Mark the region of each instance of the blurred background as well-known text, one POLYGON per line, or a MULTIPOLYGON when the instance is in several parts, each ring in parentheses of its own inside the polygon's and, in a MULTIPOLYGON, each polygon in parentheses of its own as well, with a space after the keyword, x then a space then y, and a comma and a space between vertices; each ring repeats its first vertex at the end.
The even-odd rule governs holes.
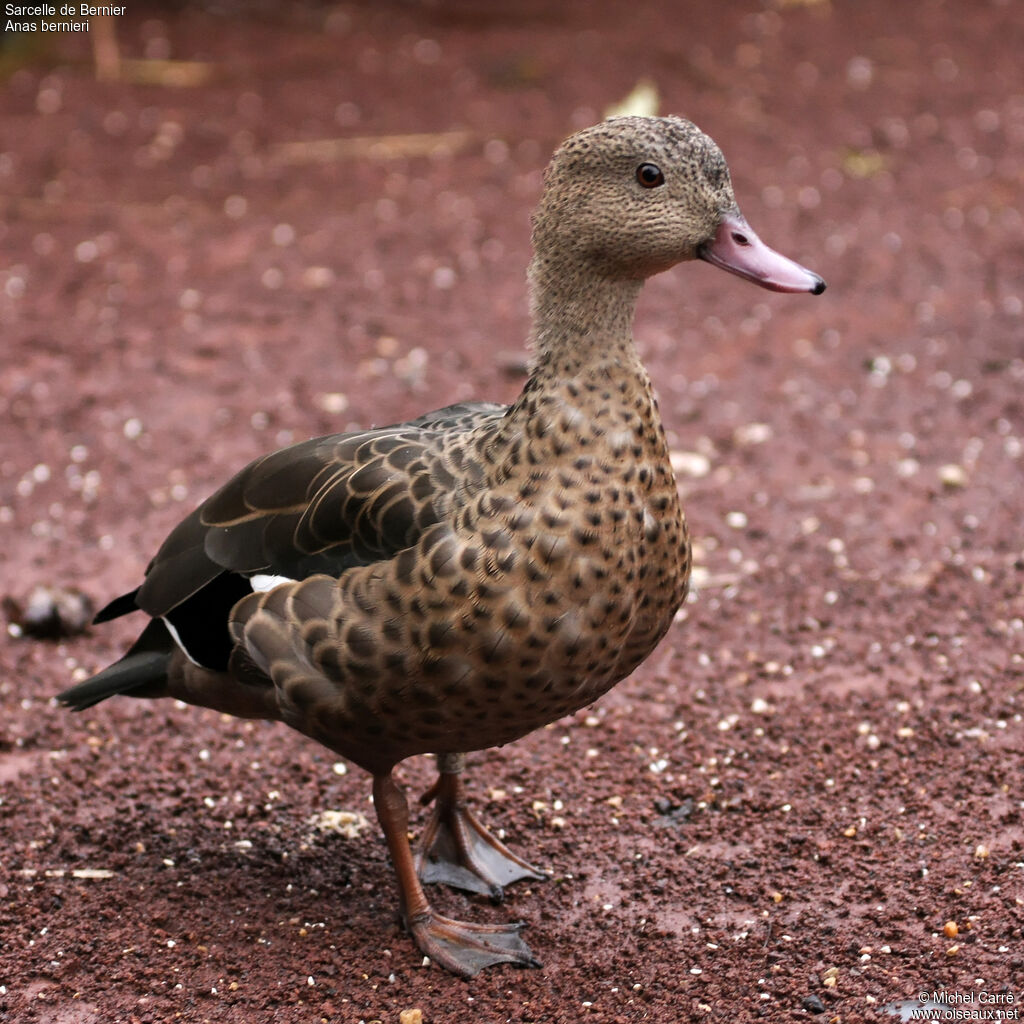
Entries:
MULTIPOLYGON (((898 411, 902 388, 927 391, 930 417, 950 415, 992 375, 1019 371, 1021 238, 1020 196, 1024 101, 1019 65, 1020 22, 1009 3, 730 0, 724 3, 391 2, 379 3, 132 3, 124 16, 88 19, 89 33, 5 32, 0 67, 0 313, 4 334, 0 501, 43 559, 73 526, 73 549, 112 509, 149 497, 146 533, 172 522, 230 468, 266 446, 348 425, 385 422, 464 397, 509 398, 520 384, 528 322, 523 275, 529 254, 529 217, 550 151, 565 135, 617 109, 680 114, 699 122, 727 152, 741 206, 762 238, 825 275, 832 289, 821 302, 796 302, 743 288, 702 266, 655 280, 641 306, 639 333, 675 437, 695 415, 705 439, 771 388, 765 364, 793 361, 781 403, 816 425, 803 456, 814 464, 827 436, 845 444, 844 410, 855 404, 871 461, 931 460, 930 487, 942 465, 990 459, 989 473, 1003 477, 1020 463, 996 458, 1000 445, 922 450, 932 430, 898 411), (127 476, 93 464, 127 452, 146 454, 127 476)), ((771 409, 750 410, 746 418, 771 422, 771 409)))

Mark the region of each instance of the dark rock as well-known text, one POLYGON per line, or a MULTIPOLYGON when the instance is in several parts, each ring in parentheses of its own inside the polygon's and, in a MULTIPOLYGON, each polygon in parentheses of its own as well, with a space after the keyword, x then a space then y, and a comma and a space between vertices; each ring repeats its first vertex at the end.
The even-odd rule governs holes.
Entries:
POLYGON ((801 1002, 802 1007, 809 1012, 815 1014, 821 1014, 825 1012, 826 1008, 822 1001, 817 995, 812 994, 803 998, 801 1002))
POLYGON ((78 635, 86 630, 95 613, 94 603, 90 597, 77 588, 45 585, 36 585, 25 599, 19 600, 9 596, 3 599, 3 608, 16 633, 39 639, 52 639, 78 635))

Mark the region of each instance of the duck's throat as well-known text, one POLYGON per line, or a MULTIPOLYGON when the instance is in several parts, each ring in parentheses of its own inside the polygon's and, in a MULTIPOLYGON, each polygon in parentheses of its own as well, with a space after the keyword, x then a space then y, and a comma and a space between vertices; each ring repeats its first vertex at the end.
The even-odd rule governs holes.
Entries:
POLYGON ((632 325, 637 300, 643 281, 613 279, 574 267, 554 264, 537 257, 531 265, 529 273, 533 319, 532 340, 537 367, 561 363, 578 367, 589 363, 636 359, 632 341, 632 325))

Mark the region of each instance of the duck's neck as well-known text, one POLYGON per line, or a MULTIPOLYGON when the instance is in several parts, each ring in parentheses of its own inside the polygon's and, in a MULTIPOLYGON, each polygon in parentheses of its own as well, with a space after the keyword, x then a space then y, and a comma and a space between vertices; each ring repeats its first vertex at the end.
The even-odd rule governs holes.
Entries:
POLYGON ((632 338, 632 322, 642 281, 614 279, 536 256, 530 266, 529 277, 533 319, 532 342, 534 350, 535 375, 573 376, 589 368, 618 364, 632 368, 639 365, 632 338))
POLYGON ((529 449, 527 470, 533 475, 548 472, 537 467, 572 464, 572 472, 582 471, 579 464, 600 453, 600 466, 624 466, 647 453, 655 463, 667 460, 656 400, 632 339, 632 320, 642 281, 623 281, 574 271, 561 261, 553 268, 535 259, 530 269, 533 328, 534 364, 528 381, 497 429, 490 428, 481 434, 486 460, 500 464, 497 478, 521 472, 524 441, 529 449))

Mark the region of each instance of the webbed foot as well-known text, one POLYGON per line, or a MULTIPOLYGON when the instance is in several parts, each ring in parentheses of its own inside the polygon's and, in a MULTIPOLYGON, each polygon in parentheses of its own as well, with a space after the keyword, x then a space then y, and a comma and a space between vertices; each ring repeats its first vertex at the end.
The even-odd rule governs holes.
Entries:
POLYGON ((520 922, 503 925, 476 924, 449 919, 431 911, 408 923, 408 928, 421 951, 439 965, 456 974, 469 978, 486 968, 503 962, 529 967, 541 966, 519 934, 524 925, 520 922))
POLYGON ((497 903, 502 899, 504 886, 521 879, 546 880, 546 875, 511 851, 484 826, 468 807, 461 777, 462 755, 446 755, 439 759, 440 772, 437 781, 421 798, 421 803, 434 802, 434 807, 424 829, 416 851, 417 872, 424 883, 440 883, 468 891, 488 895, 497 903))

